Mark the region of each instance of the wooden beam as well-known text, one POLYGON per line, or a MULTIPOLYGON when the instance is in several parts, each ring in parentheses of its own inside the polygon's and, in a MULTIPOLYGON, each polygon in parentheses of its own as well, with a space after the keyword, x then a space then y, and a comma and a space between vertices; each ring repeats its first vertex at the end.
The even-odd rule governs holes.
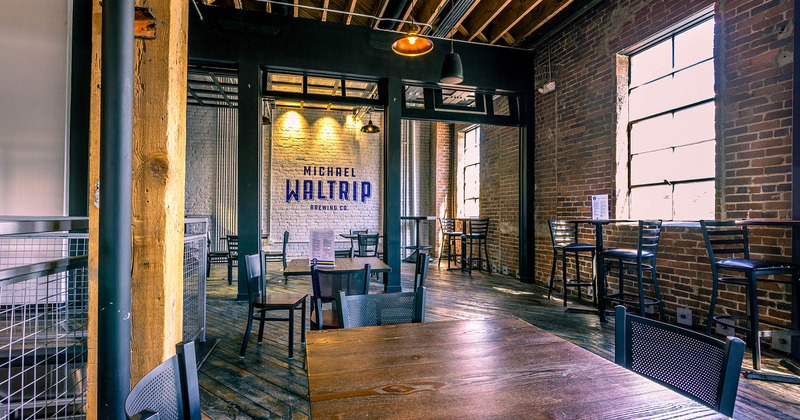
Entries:
MULTIPOLYGON (((294 9, 293 13, 293 17, 297 18, 299 14, 299 8, 297 7, 292 8, 294 9)), ((299 4, 299 0, 293 0, 293 2, 296 6, 297 5, 299 4)))
POLYGON ((532 34, 560 13, 567 7, 572 4, 575 0, 561 0, 559 1, 547 2, 520 21, 518 28, 524 29, 524 31, 514 32, 514 37, 517 40, 522 41, 532 34))
MULTIPOLYGON (((376 4, 376 8, 373 13, 373 16, 379 17, 383 17, 389 2, 389 0, 381 0, 376 4)), ((372 26, 373 29, 377 29, 379 24, 381 21, 375 18, 375 22, 372 26)))
MULTIPOLYGON (((86 406, 87 420, 96 420, 98 412, 98 385, 97 381, 98 335, 98 293, 99 209, 93 204, 94 200, 88 197, 90 203, 88 211, 89 221, 88 274, 89 292, 88 301, 87 368, 87 401, 86 406)), ((90 197, 94 197, 99 184, 100 172, 100 129, 101 79, 102 13, 101 0, 92 0, 92 40, 91 45, 92 51, 89 124, 89 176, 90 186, 89 191, 90 197)))
MULTIPOLYGON (((353 13, 355 9, 357 2, 357 0, 350 0, 348 11, 348 12, 353 13)), ((347 25, 350 25, 352 20, 353 15, 346 15, 345 22, 343 22, 347 25)))
MULTIPOLYGON (((327 10, 325 10, 322 12, 321 21, 325 22, 326 20, 327 22, 327 10)), ((324 0, 322 8, 323 7, 324 9, 328 9, 329 5, 329 0, 324 0)))
POLYGON ((500 39, 514 26, 542 2, 542 0, 513 0, 511 4, 506 8, 502 14, 489 25, 487 37, 492 45, 500 39))
POLYGON ((479 1, 474 1, 455 23, 453 27, 444 37, 448 38, 452 37, 460 28, 467 18, 480 3, 479 1))
MULTIPOLYGON (((438 15, 442 8, 447 4, 448 0, 437 0, 429 1, 423 2, 422 7, 416 17, 420 23, 432 24, 435 19, 438 15)), ((420 28, 420 34, 424 34, 431 30, 431 28, 426 26, 420 28)))
POLYGON ((242 9, 242 0, 232 0, 234 1, 234 5, 236 9, 242 9))
POLYGON ((496 4, 492 4, 489 2, 481 2, 475 10, 470 14, 469 18, 464 24, 464 25, 469 35, 466 40, 472 41, 510 4, 512 0, 499 0, 496 4))
POLYGON ((157 38, 150 40, 136 40, 134 78, 135 93, 134 102, 132 221, 132 271, 131 382, 135 383, 151 370, 175 352, 175 344, 182 340, 183 308, 183 230, 185 175, 185 138, 187 67, 188 2, 180 0, 163 0, 151 3, 154 15, 158 17, 160 26, 157 38))
MULTIPOLYGON (((405 12, 402 15, 402 20, 409 20, 410 17, 413 10, 417 3, 417 0, 411 0, 407 5, 405 12)), ((398 31, 403 31, 403 29, 405 25, 405 23, 400 23, 397 28, 398 31)))

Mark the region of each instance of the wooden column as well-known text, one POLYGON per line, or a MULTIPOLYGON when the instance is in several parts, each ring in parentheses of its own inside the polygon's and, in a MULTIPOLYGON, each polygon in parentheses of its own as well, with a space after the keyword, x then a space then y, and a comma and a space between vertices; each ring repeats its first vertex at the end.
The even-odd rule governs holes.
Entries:
MULTIPOLYGON (((185 173, 185 141, 188 3, 177 0, 164 0, 146 3, 156 17, 156 39, 136 39, 136 62, 134 80, 134 132, 132 208, 133 212, 132 295, 131 382, 135 383, 150 370, 175 352, 174 344, 181 340, 183 283, 183 228, 185 173)), ((98 343, 97 312, 97 283, 98 255, 98 208, 90 203, 89 304, 87 419, 97 419, 97 351, 98 343)), ((89 191, 92 204, 100 170, 99 151, 100 147, 101 31, 102 9, 100 0, 92 0, 92 41, 89 191)))
POLYGON ((134 79, 135 94, 134 100, 133 191, 132 203, 133 211, 131 380, 134 384, 150 370, 175 353, 175 344, 182 340, 183 304, 183 232, 185 181, 185 147, 188 12, 188 2, 176 0, 161 0, 147 3, 156 19, 156 39, 137 39, 134 79))

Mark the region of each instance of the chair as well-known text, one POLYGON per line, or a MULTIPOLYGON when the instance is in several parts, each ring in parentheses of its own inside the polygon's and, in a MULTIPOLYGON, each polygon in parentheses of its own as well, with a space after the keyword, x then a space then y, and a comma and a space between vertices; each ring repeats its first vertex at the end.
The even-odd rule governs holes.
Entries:
POLYGON ((414 292, 377 294, 373 295, 347 295, 343 292, 338 293, 336 297, 337 313, 340 325, 344 328, 351 328, 369 326, 377 326, 424 322, 425 302, 426 298, 425 287, 420 287, 414 292))
POLYGON ((465 233, 461 236, 462 270, 471 273, 472 267, 476 262, 479 271, 482 271, 482 263, 486 262, 488 271, 491 272, 491 268, 489 265, 489 258, 487 244, 487 239, 489 224, 489 218, 473 219, 469 221, 468 228, 465 233), (474 257, 473 247, 477 247, 478 257, 474 257), (481 254, 485 252, 485 257, 481 254))
POLYGON ((747 341, 753 351, 753 366, 756 371, 761 369, 761 357, 760 338, 762 334, 759 328, 760 323, 777 326, 775 323, 759 320, 757 290, 757 281, 769 281, 793 285, 797 280, 797 276, 800 272, 800 266, 789 262, 764 259, 750 259, 747 226, 737 225, 732 221, 721 222, 700 220, 700 222, 711 267, 713 286, 706 326, 706 334, 711 334, 712 321, 747 333, 747 341), (715 309, 718 296, 719 283, 734 285, 744 288, 746 316, 715 316, 715 309), (758 279, 758 277, 769 275, 792 275, 792 281, 758 279), (731 273, 732 275, 720 275, 720 271, 731 273), (744 320, 743 326, 739 321, 744 320))
POLYGON ((615 363, 650 379, 660 383, 729 417, 733 414, 745 344, 741 339, 729 336, 725 342, 700 333, 658 321, 627 314, 622 305, 616 307, 615 363))
MULTIPOLYGON (((602 252, 600 256, 604 261, 606 271, 616 269, 619 273, 619 291, 605 296, 606 300, 619 304, 630 304, 639 306, 641 316, 645 317, 646 307, 655 305, 659 307, 660 319, 664 319, 664 311, 663 304, 658 286, 656 264, 658 243, 660 239, 661 221, 643 221, 639 220, 638 225, 637 248, 633 249, 625 248, 609 249, 602 252), (628 293, 624 291, 624 280, 626 271, 635 271, 638 293, 628 293), (654 297, 645 297, 643 285, 643 274, 646 270, 650 273, 654 297)), ((607 287, 606 282, 600 287, 607 287)))
POLYGON ((200 401, 194 341, 184 341, 176 345, 176 355, 169 358, 144 376, 132 389, 125 400, 125 412, 128 419, 144 419, 151 418, 163 420, 181 420, 185 419, 196 420, 201 418, 200 401))
POLYGON ((335 250, 335 258, 353 258, 353 250, 352 248, 350 249, 339 249, 335 250))
POLYGON ((228 259, 228 253, 221 251, 212 251, 211 231, 206 231, 207 243, 207 275, 210 273, 211 265, 217 263, 227 263, 228 259))
POLYGON ((457 261, 459 254, 455 252, 455 245, 464 233, 456 230, 456 220, 452 218, 439 218, 440 227, 442 236, 442 242, 440 242, 439 251, 439 259, 437 263, 437 267, 440 267, 442 258, 447 258, 448 263, 447 270, 457 269, 459 267, 451 268, 451 261, 457 261), (442 251, 446 245, 446 253, 442 251))
POLYGON ((419 287, 424 287, 427 276, 429 265, 430 258, 427 253, 421 252, 416 260, 413 291, 416 292, 419 287))
POLYGON ((354 254, 357 257, 378 257, 378 252, 379 234, 374 234, 358 233, 358 248, 354 254))
MULTIPOLYGON (((286 252, 289 236, 289 232, 285 231, 283 235, 282 247, 281 251, 274 250, 270 250, 264 251, 265 271, 266 273, 266 263, 271 262, 282 262, 284 272, 286 268, 286 252)), ((284 282, 287 282, 288 280, 287 276, 284 275, 284 282)))
POLYGON ((228 282, 230 286, 232 283, 233 274, 232 273, 233 267, 238 267, 238 252, 239 248, 238 239, 238 235, 227 235, 227 246, 228 248, 227 253, 228 275, 228 282))
POLYGON ((307 294, 294 293, 290 294, 267 294, 266 285, 262 264, 264 259, 258 254, 246 255, 245 261, 248 281, 247 285, 249 302, 247 323, 239 356, 243 359, 249 341, 253 320, 260 320, 258 339, 258 343, 262 344, 265 321, 288 321, 289 326, 288 355, 289 359, 293 359, 294 347, 294 322, 295 311, 299 309, 301 313, 301 342, 305 344, 306 302, 307 294), (288 311, 288 317, 272 317, 266 315, 268 311, 288 311))
POLYGON ((555 281, 555 273, 557 262, 560 258, 562 267, 563 301, 563 305, 567 307, 567 292, 569 287, 577 287, 579 300, 582 298, 581 293, 583 287, 592 287, 595 304, 596 302, 596 284, 594 280, 587 282, 582 282, 580 278, 581 271, 579 265, 580 260, 579 256, 586 252, 593 262, 595 255, 596 245, 583 243, 578 242, 578 223, 553 220, 548 220, 549 228, 554 252, 548 291, 548 298, 550 300, 555 281), (576 276, 575 280, 571 281, 567 279, 567 254, 573 254, 575 258, 576 276))
POLYGON ((369 278, 371 269, 369 264, 365 264, 364 268, 353 270, 318 270, 315 265, 311 267, 313 296, 312 297, 312 305, 311 328, 315 330, 340 328, 339 320, 334 309, 323 310, 323 304, 335 302, 336 296, 341 290, 348 295, 364 295, 368 294, 369 278))
MULTIPOLYGON (((350 239, 351 243, 351 255, 355 255, 357 251, 357 248, 358 242, 357 238, 352 238, 350 239)), ((350 232, 351 235, 368 234, 370 230, 366 229, 362 230, 355 229, 351 229, 350 232)))

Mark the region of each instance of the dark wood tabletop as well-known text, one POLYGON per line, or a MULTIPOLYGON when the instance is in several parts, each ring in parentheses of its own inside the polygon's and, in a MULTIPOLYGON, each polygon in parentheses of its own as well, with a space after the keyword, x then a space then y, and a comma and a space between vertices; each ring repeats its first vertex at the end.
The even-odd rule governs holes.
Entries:
MULTIPOLYGON (((381 273, 386 273, 391 271, 391 267, 376 257, 358 257, 354 258, 335 258, 335 267, 320 267, 320 270, 324 270, 328 271, 335 270, 350 270, 363 268, 365 264, 370 264, 372 272, 381 273)), ((283 274, 287 276, 311 275, 309 260, 308 258, 290 260, 287 264, 287 266, 283 274)))
POLYGON ((497 318, 482 320, 462 320, 334 330, 313 331, 307 335, 307 365, 312 418, 387 418, 410 419, 475 418, 696 418, 726 418, 717 412, 592 353, 516 318, 497 318))

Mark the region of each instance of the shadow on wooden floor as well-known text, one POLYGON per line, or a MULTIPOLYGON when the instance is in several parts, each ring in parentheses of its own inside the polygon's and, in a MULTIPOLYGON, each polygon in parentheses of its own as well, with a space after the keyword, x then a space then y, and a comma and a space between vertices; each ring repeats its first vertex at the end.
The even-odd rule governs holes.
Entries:
MULTIPOLYGON (((207 320, 207 335, 221 340, 200 370, 201 402, 204 416, 215 419, 236 418, 307 418, 309 414, 307 378, 304 368, 305 348, 296 345, 294 360, 287 359, 287 327, 285 322, 266 323, 264 343, 259 346, 253 333, 245 358, 241 360, 238 355, 246 321, 247 303, 235 301, 237 284, 228 287, 226 267, 214 266, 208 282, 207 320)), ((602 326, 595 315, 564 312, 561 300, 547 300, 545 287, 524 284, 511 277, 474 272, 472 276, 466 276, 457 271, 438 270, 432 263, 427 283, 428 289, 426 320, 431 321, 450 319, 477 319, 496 316, 515 316, 557 335, 608 359, 613 360, 614 322, 602 326)), ((734 418, 764 419, 769 418, 800 418, 800 385, 771 383, 741 378, 734 418)), ((291 277, 285 286, 279 273, 271 272, 267 289, 272 293, 311 292, 310 277, 291 277)), ((403 264, 403 291, 410 290, 414 264, 403 264)), ((778 370, 778 356, 766 354, 765 364, 769 368, 778 370)), ((382 284, 371 283, 371 293, 382 290, 382 284)), ((745 356, 745 368, 751 368, 749 352, 745 356)), ((454 417, 468 415, 468 413, 454 413, 454 417)), ((581 306, 570 300, 570 306, 581 306)))

